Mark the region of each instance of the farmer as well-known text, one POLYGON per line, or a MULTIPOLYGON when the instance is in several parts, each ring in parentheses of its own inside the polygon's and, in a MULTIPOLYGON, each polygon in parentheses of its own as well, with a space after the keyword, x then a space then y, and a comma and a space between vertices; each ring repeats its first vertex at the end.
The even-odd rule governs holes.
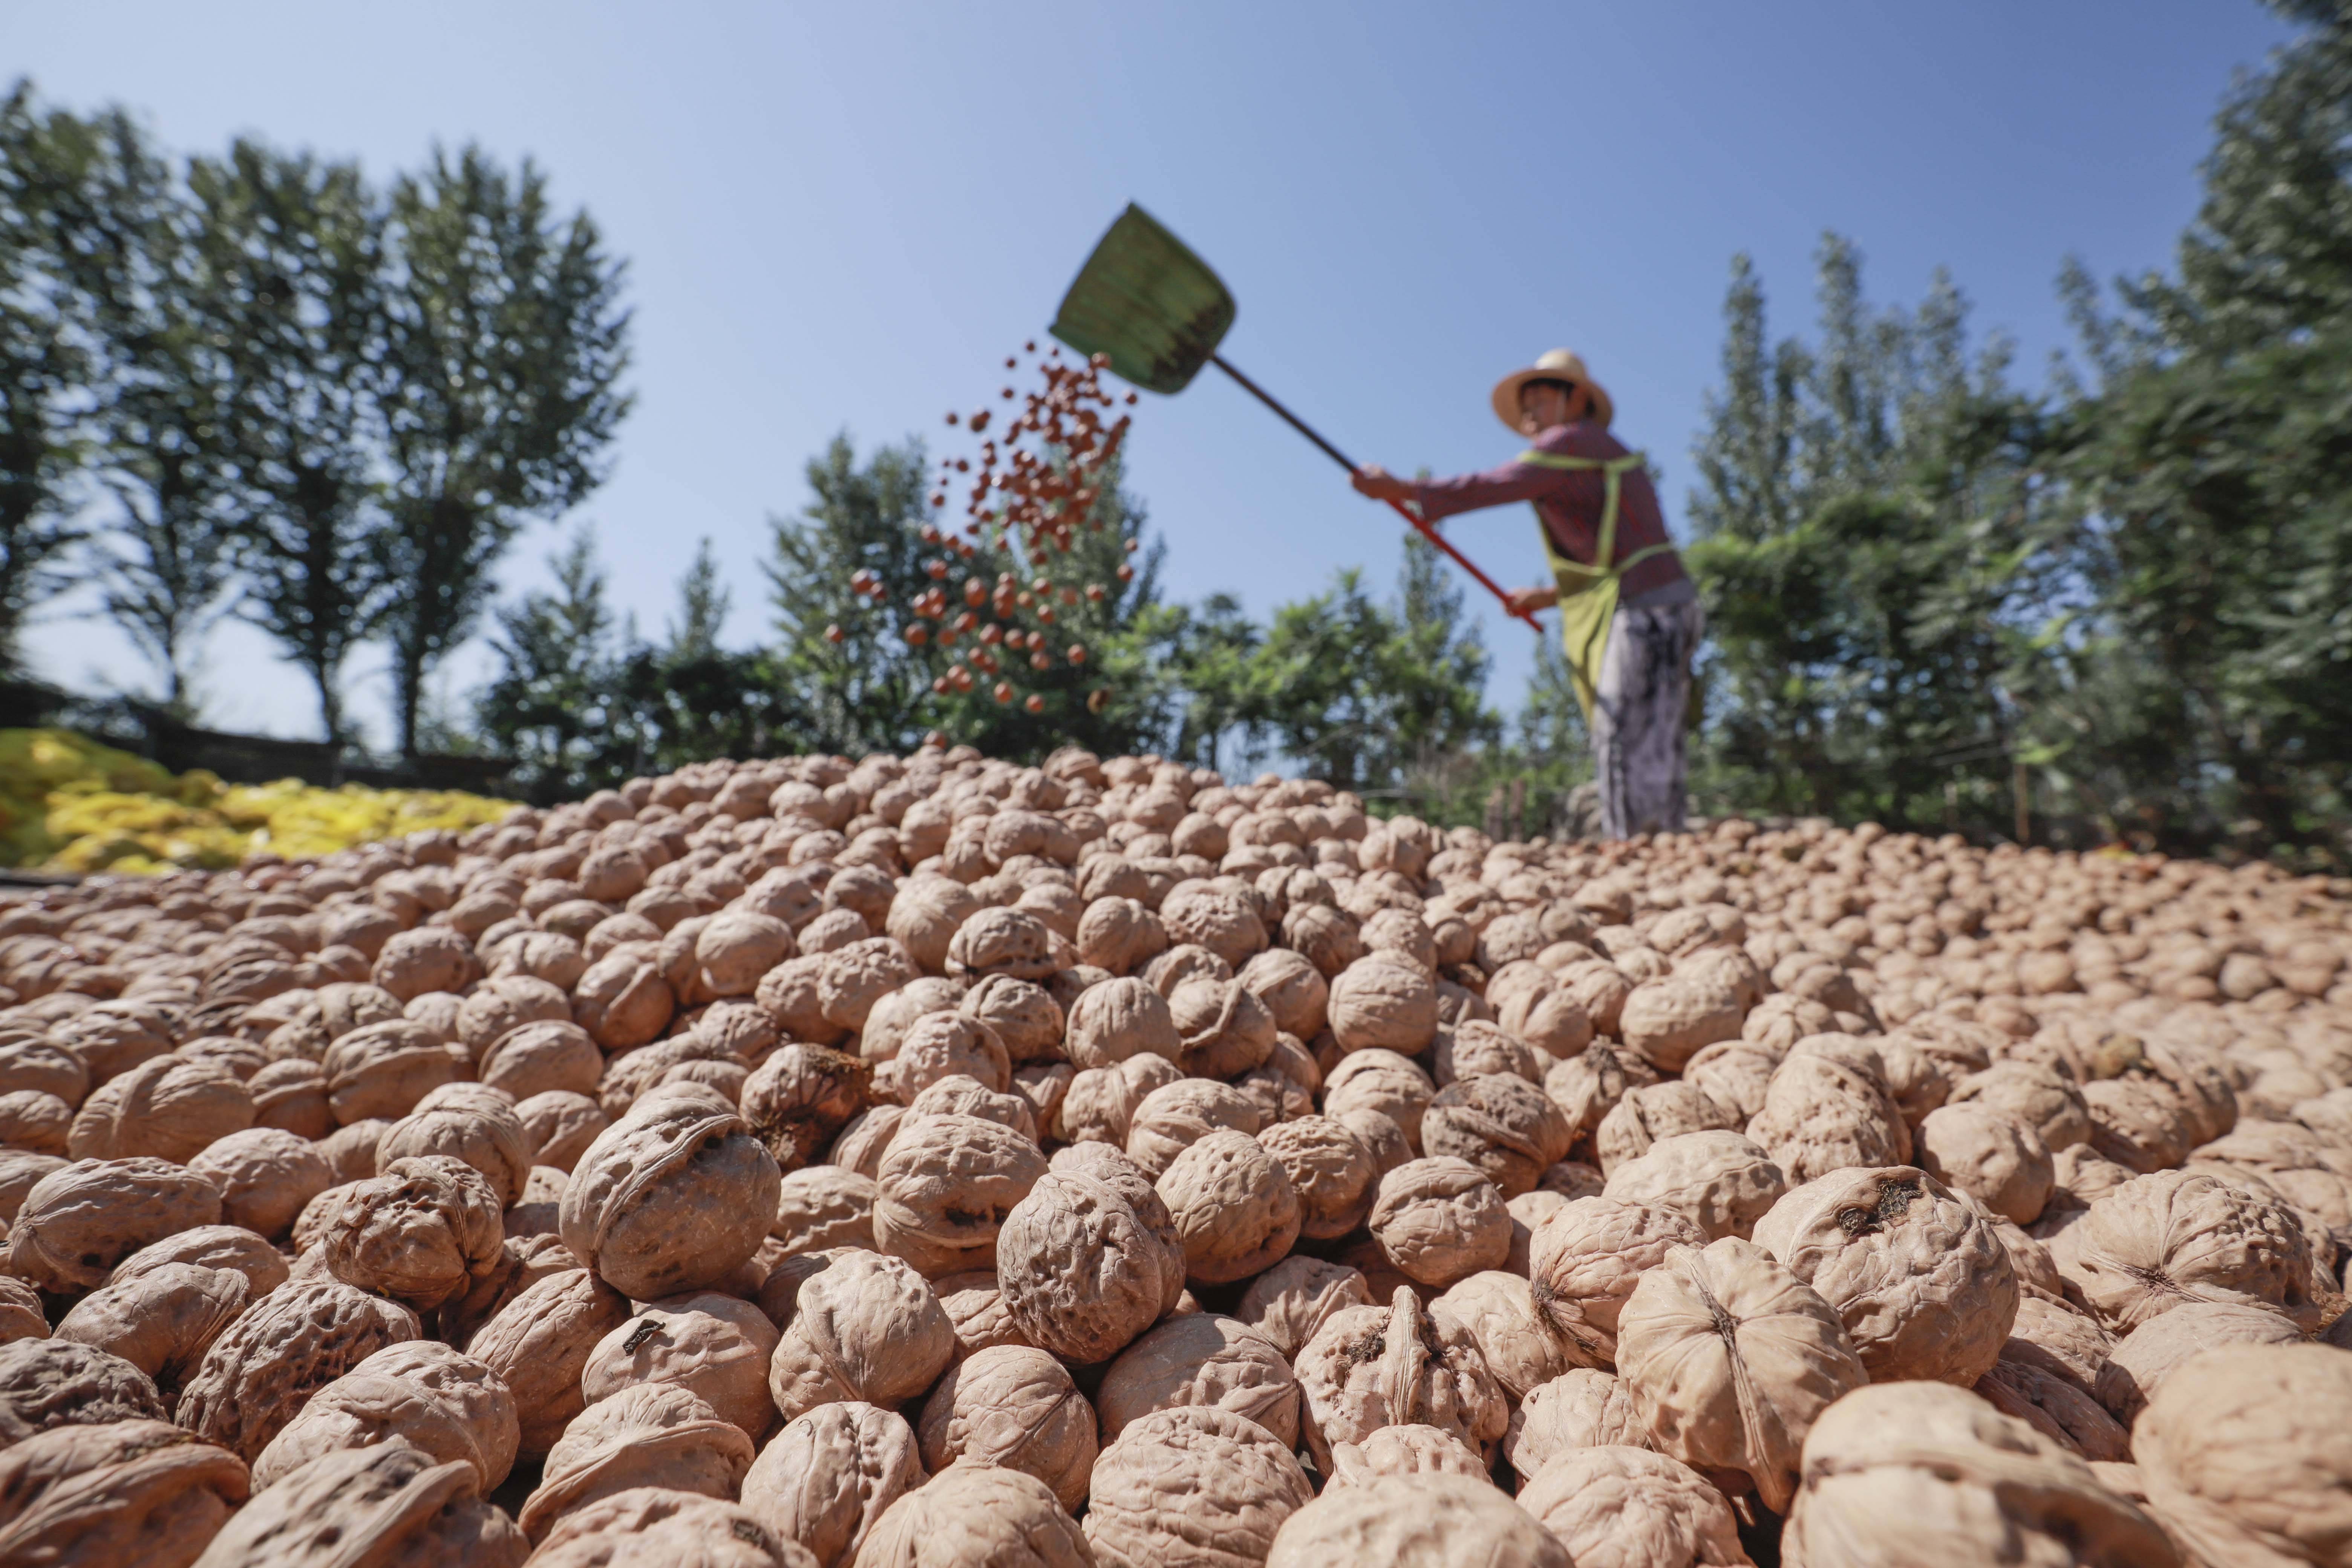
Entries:
POLYGON ((1368 497, 1415 503, 1427 521, 1522 500, 1533 503, 1556 584, 1510 594, 1514 612, 1560 607, 1566 658, 1593 744, 1604 837, 1682 830, 1686 808, 1685 721, 1691 663, 1705 626, 1702 607, 1667 534, 1659 503, 1642 460, 1609 433, 1614 405, 1575 353, 1554 349, 1496 384, 1491 404, 1503 423, 1533 442, 1516 460, 1490 471, 1419 483, 1366 466, 1351 480, 1368 497))

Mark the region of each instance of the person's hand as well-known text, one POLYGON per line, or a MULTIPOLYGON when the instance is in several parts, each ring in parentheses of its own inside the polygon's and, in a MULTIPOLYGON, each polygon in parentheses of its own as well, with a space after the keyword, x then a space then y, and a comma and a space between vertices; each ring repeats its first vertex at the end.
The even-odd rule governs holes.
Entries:
POLYGON ((1402 501, 1412 499, 1416 488, 1412 482, 1391 474, 1378 465, 1369 465, 1356 470, 1351 479, 1352 487, 1360 493, 1375 500, 1402 501))
POLYGON ((1509 592, 1507 597, 1507 605, 1513 615, 1528 614, 1553 607, 1558 603, 1558 590, 1556 584, 1538 587, 1516 589, 1509 592))

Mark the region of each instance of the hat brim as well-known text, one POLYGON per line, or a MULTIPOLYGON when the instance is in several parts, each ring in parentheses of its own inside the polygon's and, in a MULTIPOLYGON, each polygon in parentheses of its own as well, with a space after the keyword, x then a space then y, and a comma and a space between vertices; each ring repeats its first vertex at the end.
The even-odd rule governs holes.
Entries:
POLYGON ((1497 383, 1492 394, 1492 406, 1499 420, 1513 432, 1522 434, 1519 398, 1521 389, 1529 382, 1545 380, 1565 382, 1583 386, 1592 397, 1595 417, 1605 429, 1613 423, 1613 401, 1604 387, 1588 376, 1580 379, 1564 374, 1559 370, 1532 367, 1514 372, 1497 383))

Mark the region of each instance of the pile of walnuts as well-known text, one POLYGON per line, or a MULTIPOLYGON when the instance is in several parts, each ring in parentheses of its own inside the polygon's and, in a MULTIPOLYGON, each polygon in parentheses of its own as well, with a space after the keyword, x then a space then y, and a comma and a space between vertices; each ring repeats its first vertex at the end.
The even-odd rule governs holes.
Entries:
POLYGON ((87 1563, 654 1565, 1660 1565, 2336 1563, 2352 1531, 2352 1363, 2340 1268, 2352 1239, 2352 943, 2343 885, 2158 858, 2021 852, 1811 823, 1600 844, 1507 843, 1367 813, 1329 786, 1065 751, 1029 769, 935 745, 912 755, 705 763, 487 827, 219 872, 96 880, 0 904, 0 1561, 87 1563))

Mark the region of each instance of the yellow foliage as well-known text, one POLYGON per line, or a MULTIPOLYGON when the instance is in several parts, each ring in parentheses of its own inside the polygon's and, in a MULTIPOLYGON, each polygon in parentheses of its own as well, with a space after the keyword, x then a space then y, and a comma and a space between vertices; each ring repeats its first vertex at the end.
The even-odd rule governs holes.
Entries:
POLYGON ((371 789, 354 784, 326 790, 290 778, 259 785, 226 785, 206 769, 174 776, 151 761, 57 730, 0 730, 0 864, 69 871, 152 874, 179 868, 226 868, 263 848, 290 859, 319 857, 357 844, 432 828, 465 829, 502 819, 515 803, 456 792, 371 789))

